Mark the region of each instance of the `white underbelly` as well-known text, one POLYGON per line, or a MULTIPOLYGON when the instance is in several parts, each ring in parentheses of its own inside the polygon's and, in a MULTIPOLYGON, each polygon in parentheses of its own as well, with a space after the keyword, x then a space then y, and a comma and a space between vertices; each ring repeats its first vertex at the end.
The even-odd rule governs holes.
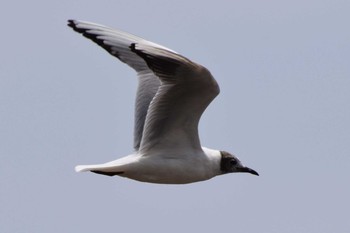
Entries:
POLYGON ((160 158, 158 159, 145 157, 136 162, 132 164, 129 164, 128 168, 121 176, 140 181, 145 182, 168 184, 182 184, 189 183, 206 180, 211 178, 218 174, 213 170, 208 161, 200 158, 192 159, 189 161, 185 159, 173 158, 175 159, 167 158, 160 158))

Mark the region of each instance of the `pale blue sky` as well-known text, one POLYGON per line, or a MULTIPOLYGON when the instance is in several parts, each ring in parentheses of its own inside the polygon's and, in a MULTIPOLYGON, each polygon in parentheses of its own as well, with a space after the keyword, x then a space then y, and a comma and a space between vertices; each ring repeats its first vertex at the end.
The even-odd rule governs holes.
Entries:
POLYGON ((1 3, 0 14, 2 32, 0 50, 0 232, 18 233, 105 232, 178 232, 311 233, 350 232, 350 29, 350 2, 337 0, 285 1, 270 0, 218 1, 94 1, 5 1, 1 3), (74 165, 106 162, 128 154, 132 151, 133 107, 136 85, 135 72, 111 56, 103 50, 66 26, 66 20, 71 18, 91 21, 121 29, 166 46, 207 67, 220 84, 221 92, 203 115, 200 125, 202 145, 235 153, 245 164, 260 172, 260 177, 243 174, 226 175, 204 182, 180 186, 147 184, 117 177, 112 178, 88 173, 74 173, 74 165))

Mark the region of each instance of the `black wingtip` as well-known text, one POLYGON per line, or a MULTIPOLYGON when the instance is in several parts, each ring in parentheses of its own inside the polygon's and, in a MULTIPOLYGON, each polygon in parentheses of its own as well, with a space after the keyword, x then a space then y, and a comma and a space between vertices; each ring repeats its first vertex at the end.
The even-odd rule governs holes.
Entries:
POLYGON ((68 22, 67 25, 68 26, 70 27, 75 31, 79 33, 83 33, 86 31, 82 29, 79 29, 77 26, 77 21, 75 20, 70 19, 66 22, 68 22))
MULTIPOLYGON (((91 29, 88 23, 85 24, 84 22, 76 20, 69 19, 68 21, 67 19, 67 26, 71 27, 74 31, 81 34, 85 37, 93 41, 97 44, 103 48, 112 55, 118 57, 119 59, 119 54, 115 51, 111 51, 111 46, 105 44, 103 39, 98 39, 99 33, 90 33, 91 29)), ((101 34, 103 34, 103 31, 98 29, 97 30, 97 31, 101 31, 101 34)))
POLYGON ((70 19, 66 21, 68 22, 67 25, 68 26, 74 29, 75 27, 75 25, 74 20, 70 19))
POLYGON ((131 43, 131 45, 129 47, 132 52, 136 52, 136 43, 131 43))

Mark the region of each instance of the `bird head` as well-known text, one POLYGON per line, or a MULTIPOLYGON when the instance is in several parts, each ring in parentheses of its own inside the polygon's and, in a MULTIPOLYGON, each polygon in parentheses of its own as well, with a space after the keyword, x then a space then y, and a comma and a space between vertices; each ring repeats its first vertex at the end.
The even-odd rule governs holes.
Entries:
POLYGON ((223 174, 228 173, 248 173, 259 176, 259 174, 254 170, 248 167, 244 166, 241 162, 236 156, 229 153, 225 151, 220 151, 221 155, 221 161, 220 168, 223 174))

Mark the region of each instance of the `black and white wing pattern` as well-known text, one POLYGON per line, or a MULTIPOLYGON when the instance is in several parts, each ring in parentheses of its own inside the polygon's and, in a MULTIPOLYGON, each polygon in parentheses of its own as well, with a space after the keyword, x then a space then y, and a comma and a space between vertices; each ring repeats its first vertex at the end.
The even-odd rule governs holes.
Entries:
POLYGON ((201 116, 206 108, 219 93, 219 86, 208 70, 204 67, 186 58, 167 48, 133 35, 96 24, 81 21, 69 20, 68 25, 78 32, 92 40, 105 49, 111 54, 137 71, 139 79, 139 82, 135 106, 135 115, 134 146, 135 150, 145 151, 156 150, 178 151, 184 148, 195 150, 201 150, 198 132, 198 124, 201 116))
POLYGON ((149 44, 155 47, 166 48, 125 32, 116 30, 100 25, 88 22, 73 20, 68 20, 68 25, 75 31, 90 39, 99 45, 112 55, 128 65, 136 71, 138 75, 138 86, 135 103, 134 141, 134 149, 138 150, 141 142, 143 129, 148 107, 150 103, 157 91, 160 84, 159 78, 156 77, 152 70, 150 70, 145 61, 138 55, 131 51, 130 46, 134 43, 138 43, 149 44))

